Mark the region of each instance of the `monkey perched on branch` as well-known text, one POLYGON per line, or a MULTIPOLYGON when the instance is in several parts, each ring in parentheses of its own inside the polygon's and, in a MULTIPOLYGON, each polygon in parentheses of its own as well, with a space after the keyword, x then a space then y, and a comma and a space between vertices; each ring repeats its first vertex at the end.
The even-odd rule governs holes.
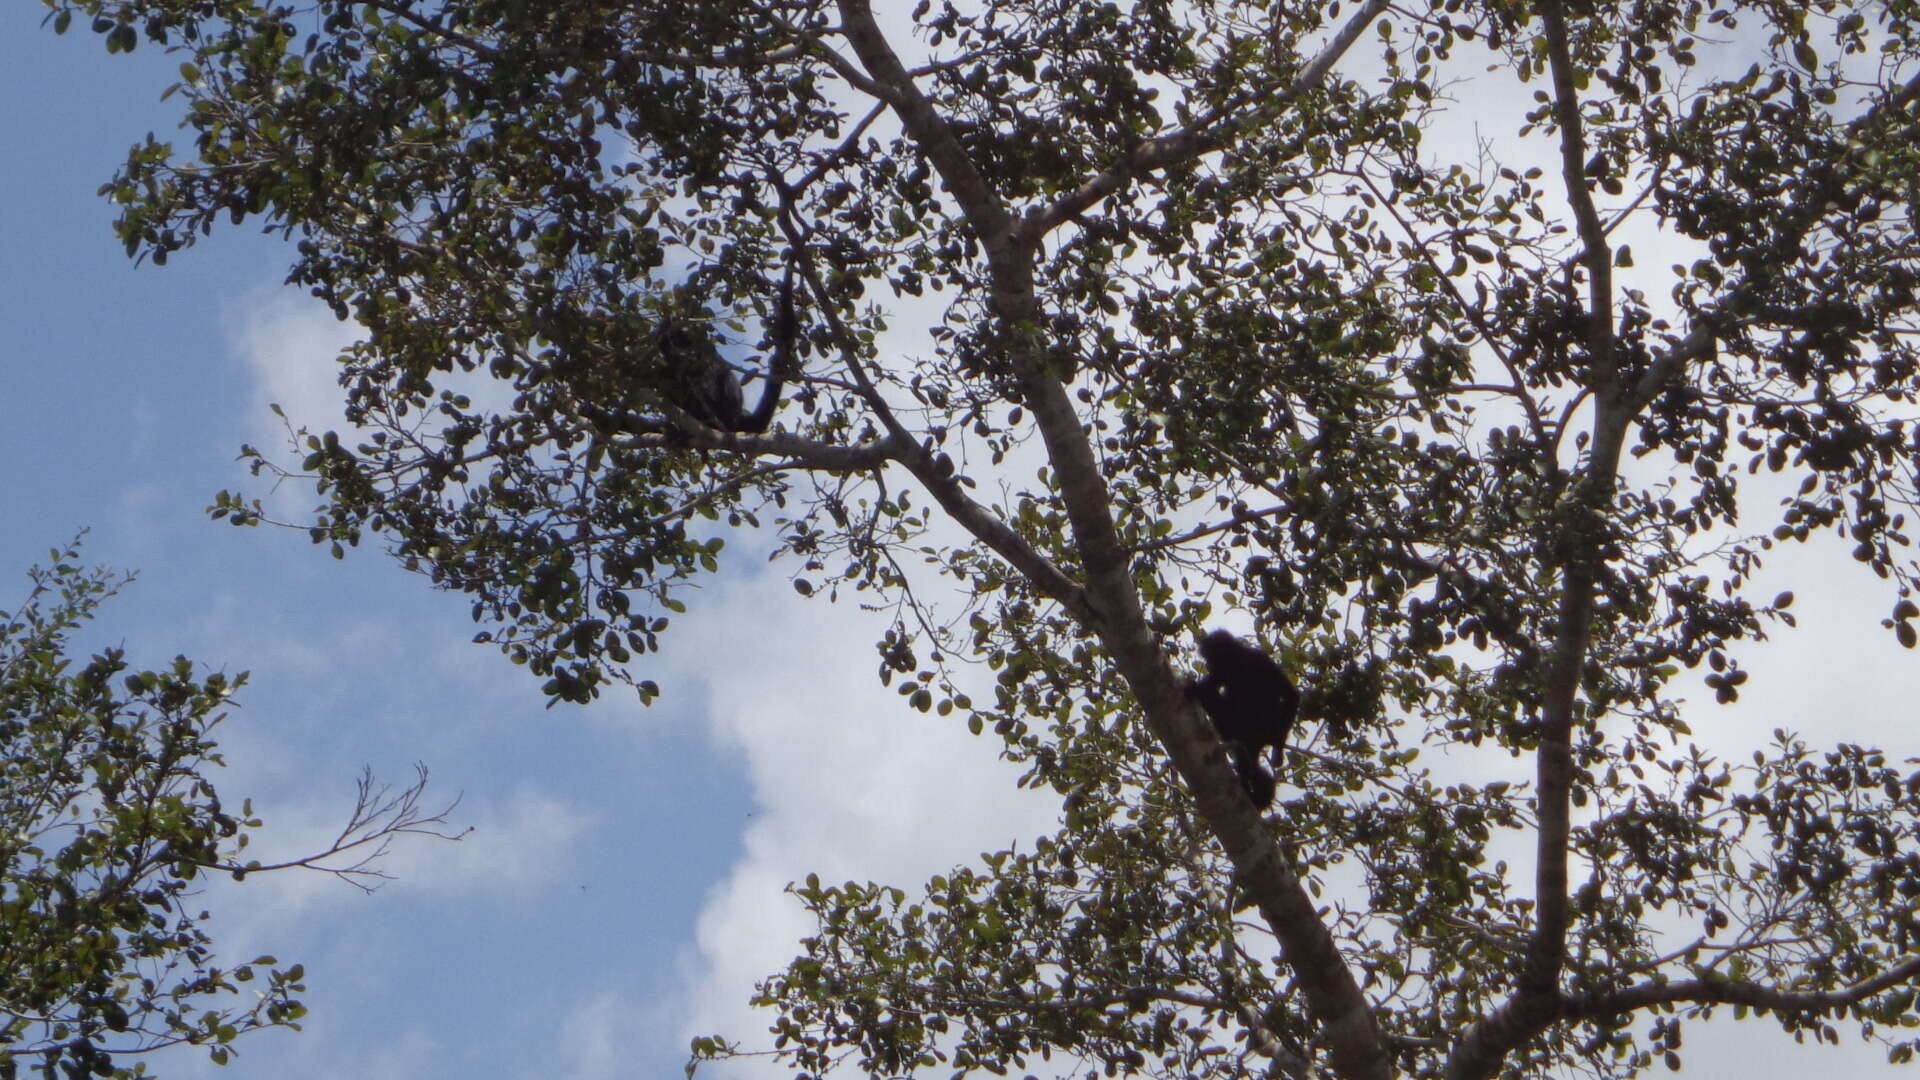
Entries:
POLYGON ((553 373, 564 386, 569 405, 603 434, 684 435, 701 428, 731 433, 758 434, 768 430, 787 381, 799 373, 793 272, 790 267, 783 278, 772 327, 772 352, 757 405, 748 411, 740 375, 721 354, 712 327, 713 313, 701 300, 707 294, 694 279, 681 284, 660 301, 652 317, 634 315, 593 324, 593 316, 564 307, 542 314, 539 332, 558 346, 553 373), (646 326, 642 334, 606 334, 604 327, 646 326))
POLYGON ((787 378, 795 372, 796 321, 793 298, 793 276, 790 268, 783 279, 774 331, 774 352, 758 404, 747 412, 741 379, 720 354, 708 329, 700 322, 683 318, 668 318, 656 331, 653 339, 668 380, 662 388, 667 400, 698 422, 721 431, 740 433, 763 433, 769 426, 787 378))
POLYGON ((1198 649, 1209 670, 1205 676, 1189 683, 1187 690, 1202 706, 1226 747, 1247 795, 1260 810, 1271 805, 1277 784, 1262 762, 1262 751, 1272 746, 1277 760, 1297 716, 1300 694, 1277 661, 1224 630, 1215 630, 1202 637, 1198 649))

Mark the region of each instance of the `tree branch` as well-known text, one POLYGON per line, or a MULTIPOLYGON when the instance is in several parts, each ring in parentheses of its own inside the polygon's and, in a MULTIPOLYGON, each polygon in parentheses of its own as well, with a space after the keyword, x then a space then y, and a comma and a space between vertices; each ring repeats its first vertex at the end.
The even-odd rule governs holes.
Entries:
POLYGON ((1595 371, 1594 384, 1603 402, 1611 402, 1617 377, 1614 351, 1612 253, 1605 228, 1593 200, 1585 165, 1588 150, 1564 7, 1556 0, 1540 4, 1553 87, 1553 110, 1559 131, 1562 181, 1584 249, 1580 258, 1588 273, 1588 346, 1595 371))
POLYGON ((902 449, 893 435, 852 445, 842 445, 780 432, 758 435, 729 432, 694 424, 676 426, 633 418, 621 427, 622 434, 615 437, 618 445, 653 449, 686 448, 729 451, 755 457, 783 459, 798 468, 831 473, 861 472, 876 469, 900 458, 902 449))
POLYGON ((1319 85, 1329 74, 1333 66, 1357 40, 1368 24, 1388 7, 1388 0, 1367 0, 1342 27, 1315 58, 1309 62, 1287 93, 1295 96, 1319 85))
POLYGON ((1026 232, 1035 240, 1076 217, 1124 187, 1134 178, 1223 148, 1231 143, 1233 135, 1257 118, 1274 116, 1283 108, 1322 84, 1339 58, 1352 46, 1367 25, 1387 8, 1387 0, 1368 0, 1285 89, 1274 95, 1251 93, 1236 99, 1199 124, 1142 141, 1126 152, 1118 163, 1031 216, 1026 232), (1258 103, 1258 112, 1244 123, 1236 122, 1209 131, 1220 118, 1249 103, 1258 103))
MULTIPOLYGON (((905 467, 954 520, 1082 622, 1093 618, 1084 588, 1008 525, 1004 519, 969 496, 948 460, 919 441, 902 424, 866 370, 856 350, 857 337, 851 333, 827 299, 828 294, 791 223, 783 216, 782 225, 796 251, 801 252, 803 276, 814 295, 858 391, 888 434, 876 444, 885 448, 887 457, 905 467)), ((791 189, 780 183, 783 199, 791 189)))
POLYGON ((430 814, 419 805, 429 780, 426 767, 415 765, 416 782, 395 794, 389 786, 377 783, 370 768, 357 780, 356 803, 348 821, 326 850, 304 857, 276 863, 196 862, 199 866, 232 874, 237 880, 252 874, 300 867, 331 874, 366 892, 374 892, 391 875, 370 866, 387 852, 395 835, 426 835, 449 840, 459 840, 471 830, 443 831, 448 816, 460 801, 457 797, 443 809, 430 814), (356 853, 351 863, 331 866, 328 861, 350 852, 356 853))
MULTIPOLYGON (((1622 411, 1628 415, 1636 414, 1673 381, 1690 361, 1713 353, 1718 336, 1729 326, 1735 325, 1752 300, 1772 285, 1771 274, 1749 274, 1727 291, 1685 337, 1651 365, 1633 387, 1622 411)), ((1920 75, 1914 76, 1892 94, 1847 125, 1851 141, 1863 141, 1863 133, 1920 99, 1920 75)), ((1834 205, 1839 193, 1837 187, 1810 198, 1795 218, 1789 235, 1797 241, 1813 230, 1827 211, 1834 205)))
POLYGON ((1920 958, 1912 958, 1878 975, 1834 991, 1789 991, 1740 980, 1709 978, 1662 982, 1648 982, 1621 991, 1568 995, 1561 1013, 1566 1019, 1601 1019, 1655 1006, 1692 1003, 1741 1005, 1790 1013, 1819 1014, 1849 1007, 1895 987, 1920 979, 1920 958))
POLYGON ((1561 508, 1563 551, 1559 556, 1561 586, 1552 651, 1545 673, 1536 756, 1537 818, 1534 921, 1515 991, 1498 1009, 1468 1030, 1448 1056, 1447 1076, 1483 1080, 1497 1074, 1507 1054, 1556 1020, 1571 914, 1568 894, 1572 791, 1575 775, 1571 741, 1582 670, 1589 646, 1604 515, 1615 485, 1627 414, 1619 408, 1612 313, 1612 254, 1584 173, 1587 151, 1565 10, 1558 0, 1540 3, 1553 89, 1553 110, 1559 131, 1562 181, 1585 249, 1581 258, 1589 274, 1587 338, 1594 390, 1594 438, 1585 474, 1561 508))
MULTIPOLYGON (((1546 0, 1541 8, 1554 77, 1556 118, 1561 130, 1563 175, 1586 249, 1582 256, 1591 276, 1589 341, 1596 362, 1594 439, 1586 477, 1574 489, 1557 634, 1542 712, 1538 766, 1539 829, 1535 927, 1519 986, 1512 997, 1467 1032, 1448 1059, 1447 1076, 1477 1080, 1495 1075, 1506 1055, 1570 1013, 1558 985, 1568 926, 1567 868, 1572 777, 1571 730, 1580 669, 1585 659, 1597 578, 1595 520, 1612 494, 1627 425, 1695 359, 1711 354, 1720 328, 1731 325, 1746 298, 1771 284, 1763 274, 1747 278, 1728 291, 1709 314, 1629 387, 1620 386, 1612 355, 1611 293, 1598 288, 1610 280, 1611 258, 1584 178, 1584 148, 1564 11, 1557 0, 1546 0)), ((1758 995, 1753 999, 1726 997, 1735 1003, 1804 1002, 1798 1007, 1817 1008, 1832 995, 1795 995, 1750 984, 1698 980, 1667 985, 1699 994, 1758 995)), ((1920 75, 1849 125, 1857 133, 1920 98, 1920 75)), ((1665 1000, 1724 1000, 1716 997, 1662 999, 1665 990, 1651 985, 1605 998, 1615 1012, 1665 1000)), ((1810 202, 1795 222, 1801 235, 1814 229, 1838 192, 1830 192, 1810 202)), ((1591 997, 1584 1009, 1599 1009, 1591 997)))
POLYGON ((838 0, 849 43, 870 76, 874 94, 892 106, 909 136, 925 152, 991 256, 993 243, 1010 246, 1013 239, 1009 212, 962 146, 952 130, 917 86, 889 45, 873 17, 869 0, 838 0))
POLYGON ((907 131, 940 172, 984 250, 992 280, 991 311, 1002 326, 1014 372, 1047 452, 1085 575, 1085 604, 1076 614, 1101 640, 1141 705, 1149 725, 1192 790, 1204 819, 1240 872, 1281 945, 1311 1015, 1324 1033, 1334 1071, 1353 1080, 1386 1080, 1393 1065, 1368 1002, 1313 901, 1252 804, 1242 794, 1197 704, 1185 693, 1160 640, 1147 623, 1133 579, 1132 556, 1120 541, 1106 486, 1084 426, 1063 383, 1047 364, 1036 328, 1044 325, 1034 283, 1035 231, 1021 231, 934 108, 916 88, 874 22, 868 0, 839 0, 850 42, 875 81, 884 86, 907 131))

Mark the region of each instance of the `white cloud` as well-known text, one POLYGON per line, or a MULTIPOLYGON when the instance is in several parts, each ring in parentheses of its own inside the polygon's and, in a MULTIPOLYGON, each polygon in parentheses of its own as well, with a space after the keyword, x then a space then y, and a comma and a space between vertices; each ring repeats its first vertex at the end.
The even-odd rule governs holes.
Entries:
POLYGON ((538 1075, 544 1078, 557 1077, 573 1080, 598 1080, 629 1075, 632 1071, 633 1057, 632 1033, 636 1028, 636 1014, 644 1010, 644 1005, 615 990, 599 990, 588 995, 567 1014, 555 1040, 555 1044, 538 1075))
POLYGON ((253 403, 247 418, 255 445, 270 454, 284 443, 285 430, 267 407, 278 404, 291 424, 321 430, 345 426, 342 392, 338 382, 338 354, 357 337, 355 324, 337 321, 327 308, 295 289, 259 289, 246 299, 246 311, 234 333, 233 347, 254 379, 253 403))
POLYGON ((813 923, 784 887, 814 871, 826 880, 882 881, 915 891, 927 877, 1055 829, 1059 804, 1051 795, 1015 788, 1013 767, 1000 759, 997 738, 969 736, 960 714, 944 717, 915 712, 875 679, 878 617, 852 608, 799 599, 777 578, 762 577, 717 589, 698 624, 680 628, 690 640, 681 647, 728 658, 737 676, 710 684, 708 702, 716 734, 744 754, 761 810, 751 819, 733 872, 709 893, 687 961, 685 999, 673 1010, 685 1035, 721 1034, 751 1042, 769 1020, 745 1005, 755 983, 784 966, 813 923))
POLYGON ((552 881, 568 875, 577 864, 581 839, 599 817, 522 784, 498 802, 463 801, 453 815, 454 822, 474 829, 458 842, 427 842, 409 850, 404 874, 394 885, 395 891, 427 893, 470 901, 545 890, 552 881))
POLYGON ((243 1075, 254 1070, 247 1067, 271 1064, 272 1075, 289 1078, 325 1078, 352 1077, 356 1080, 416 1080, 423 1076, 438 1075, 445 1066, 449 1050, 437 1037, 418 1027, 409 1028, 396 1037, 379 1040, 353 1038, 351 1032, 335 1030, 323 1016, 304 1021, 302 1033, 263 1033, 238 1042, 234 1065, 223 1069, 210 1064, 196 1051, 154 1057, 153 1065, 164 1074, 216 1078, 243 1075), (265 1039, 274 1039, 278 1043, 270 1057, 265 1039), (182 1068, 196 1057, 200 1059, 192 1068, 182 1068))

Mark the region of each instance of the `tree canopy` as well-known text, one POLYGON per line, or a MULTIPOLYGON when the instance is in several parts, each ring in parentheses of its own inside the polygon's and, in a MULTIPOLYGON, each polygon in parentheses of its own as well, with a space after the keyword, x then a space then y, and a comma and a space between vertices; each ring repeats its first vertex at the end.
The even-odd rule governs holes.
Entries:
MULTIPOLYGON (((1914 1046, 1917 775, 1873 747, 1813 748, 1789 731, 1749 763, 1694 746, 1686 716, 1755 686, 1741 648, 1792 626, 1791 597, 1755 576, 1783 543, 1858 560, 1886 583, 1886 630, 1913 646, 1916 242, 1920 85, 1913 0, 1415 0, 1411 3, 1009 0, 875 7, 866 0, 306 0, 46 0, 59 30, 81 15, 112 49, 180 49, 185 141, 146 140, 108 187, 129 253, 161 262, 222 223, 252 221, 295 244, 291 279, 364 329, 340 376, 354 430, 307 435, 304 463, 323 499, 307 530, 335 551, 372 539, 443 588, 468 592, 482 636, 538 675, 555 701, 586 701, 621 679, 653 698, 645 660, 729 539, 784 559, 799 590, 895 611, 878 655, 910 706, 962 717, 1064 798, 1060 832, 907 892, 891 885, 796 886, 821 925, 792 966, 761 986, 782 1063, 804 1076, 849 1059, 878 1076, 934 1068, 1206 1076, 1631 1074, 1678 1053, 1684 1019, 1725 1007, 1825 1041, 1843 1018, 1905 1059, 1914 1046), (1275 815, 1254 812, 1182 681, 1190 641, 1231 612, 1301 680, 1311 747, 1289 758, 1275 815), (687 408, 673 335, 695 325, 741 373, 765 376, 786 273, 799 283, 796 367, 769 432, 720 431, 687 408)), ((262 522, 260 503, 223 492, 215 515, 262 522)), ((718 1036, 695 1043, 705 1058, 756 1049, 718 1036)))
POLYGON ((371 865, 396 834, 435 833, 441 818, 418 806, 426 779, 396 794, 363 778, 356 808, 331 848, 296 860, 268 864, 246 856, 250 831, 261 826, 248 800, 236 810, 220 800, 210 773, 224 763, 212 735, 247 676, 200 671, 183 656, 159 670, 136 670, 119 649, 107 649, 75 669, 71 639, 130 578, 78 563, 78 545, 69 545, 33 571, 25 600, 0 616, 0 914, 0 1076, 12 1080, 26 1064, 47 1077, 148 1076, 140 1057, 180 1043, 206 1046, 214 1062, 227 1063, 235 1038, 266 1027, 300 1027, 304 970, 269 956, 223 965, 196 897, 211 872, 234 878, 298 867, 321 870, 370 889, 384 874, 371 865))

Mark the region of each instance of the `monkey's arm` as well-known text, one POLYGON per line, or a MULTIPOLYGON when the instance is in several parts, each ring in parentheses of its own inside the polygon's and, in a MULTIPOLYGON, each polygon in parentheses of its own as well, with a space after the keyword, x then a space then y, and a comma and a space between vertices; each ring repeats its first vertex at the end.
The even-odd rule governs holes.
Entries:
POLYGON ((1223 702, 1225 694, 1224 682, 1217 673, 1210 673, 1204 676, 1188 679, 1185 688, 1186 695, 1200 702, 1211 718, 1216 706, 1223 702))
POLYGON ((756 434, 765 432, 769 427, 787 378, 798 374, 796 354, 797 320, 795 312, 793 272, 790 265, 783 279, 775 323, 774 354, 768 366, 766 382, 757 405, 751 413, 741 415, 737 424, 731 430, 741 433, 756 434))
POLYGON ((1296 714, 1301 698, 1300 692, 1295 684, 1277 663, 1274 666, 1275 692, 1289 716, 1296 714))

